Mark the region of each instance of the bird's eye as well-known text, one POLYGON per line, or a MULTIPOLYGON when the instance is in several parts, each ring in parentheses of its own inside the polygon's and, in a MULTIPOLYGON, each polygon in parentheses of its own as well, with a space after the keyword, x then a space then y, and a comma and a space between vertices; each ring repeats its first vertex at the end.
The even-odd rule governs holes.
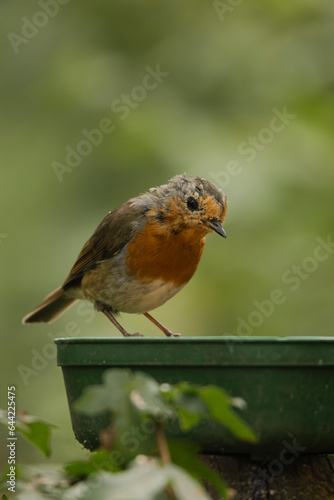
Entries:
POLYGON ((189 210, 194 211, 198 210, 199 207, 198 202, 194 197, 189 197, 187 201, 187 206, 189 210))

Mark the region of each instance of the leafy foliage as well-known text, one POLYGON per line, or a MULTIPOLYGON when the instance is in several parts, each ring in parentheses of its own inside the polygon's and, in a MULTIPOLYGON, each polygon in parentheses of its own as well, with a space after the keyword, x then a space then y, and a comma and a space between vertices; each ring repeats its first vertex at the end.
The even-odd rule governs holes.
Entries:
MULTIPOLYGON (((210 482, 224 499, 227 494, 227 489, 221 478, 198 458, 199 448, 192 443, 167 440, 165 430, 171 421, 178 421, 182 430, 187 431, 206 419, 212 419, 223 425, 238 439, 255 442, 256 436, 246 423, 234 412, 233 407, 243 408, 246 404, 243 400, 231 397, 222 389, 213 385, 202 387, 183 382, 175 385, 160 384, 148 374, 122 369, 112 369, 104 373, 102 384, 88 387, 75 403, 76 411, 95 416, 106 411, 111 411, 112 419, 108 428, 102 431, 100 436, 101 448, 90 455, 88 460, 75 462, 65 465, 62 470, 48 470, 38 471, 28 468, 19 483, 19 500, 51 498, 55 500, 120 500, 189 500, 211 500, 200 484, 201 479, 210 482), (128 445, 132 435, 132 445, 136 436, 136 445, 129 451, 128 445)), ((52 425, 34 417, 21 413, 17 421, 17 430, 48 456, 50 450, 49 441, 52 425)), ((0 415, 1 422, 5 423, 5 412, 0 415)))
MULTIPOLYGON (((57 426, 51 424, 40 418, 30 415, 25 412, 19 411, 16 415, 16 420, 15 425, 16 431, 22 435, 40 450, 44 455, 49 456, 51 451, 50 446, 51 430, 57 426)), ((0 422, 5 425, 7 425, 7 412, 0 410, 0 422)))
POLYGON ((88 415, 96 415, 106 410, 111 410, 115 412, 116 418, 121 419, 125 417, 126 409, 131 404, 136 408, 138 412, 145 416, 150 416, 156 418, 164 418, 172 416, 173 412, 170 407, 166 404, 161 396, 160 385, 149 375, 139 372, 132 372, 126 369, 113 369, 105 372, 103 376, 103 384, 90 386, 85 390, 83 394, 77 401, 75 405, 75 410, 84 412, 88 415))
POLYGON ((120 471, 122 469, 110 460, 110 453, 107 449, 102 449, 97 452, 92 453, 87 461, 83 461, 73 462, 69 464, 65 465, 64 469, 67 474, 75 479, 86 479, 90 475, 96 473, 97 471, 116 472, 120 471))
POLYGON ((198 447, 192 443, 185 442, 168 441, 172 462, 187 471, 190 475, 196 479, 201 478, 212 484, 223 498, 225 498, 227 493, 227 488, 218 475, 214 472, 203 462, 199 459, 197 455, 199 451, 198 447))
POLYGON ((186 382, 181 382, 175 386, 163 385, 162 390, 166 398, 177 410, 182 430, 186 431, 198 423, 202 418, 211 418, 216 420, 225 426, 238 439, 251 442, 256 442, 256 436, 250 428, 240 417, 235 414, 231 408, 233 406, 243 407, 246 403, 239 398, 231 398, 224 390, 219 387, 211 385, 204 387, 192 385, 186 382))

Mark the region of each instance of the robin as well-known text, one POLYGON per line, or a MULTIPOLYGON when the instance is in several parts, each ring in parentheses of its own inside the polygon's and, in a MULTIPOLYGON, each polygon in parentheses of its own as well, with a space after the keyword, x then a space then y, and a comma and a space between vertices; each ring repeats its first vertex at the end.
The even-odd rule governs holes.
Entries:
POLYGON ((83 248, 63 285, 48 295, 40 305, 23 318, 23 323, 44 322, 53 321, 78 299, 86 299, 94 303, 96 309, 103 312, 125 337, 142 336, 138 333, 130 334, 121 326, 114 316, 117 312, 142 313, 169 337, 181 336, 172 332, 147 313, 163 304, 181 290, 191 278, 196 270, 204 248, 206 234, 214 231, 226 239, 226 235, 223 225, 226 214, 226 197, 222 190, 218 189, 205 179, 197 177, 189 177, 185 174, 173 177, 167 184, 152 188, 146 193, 131 199, 107 214, 83 248))

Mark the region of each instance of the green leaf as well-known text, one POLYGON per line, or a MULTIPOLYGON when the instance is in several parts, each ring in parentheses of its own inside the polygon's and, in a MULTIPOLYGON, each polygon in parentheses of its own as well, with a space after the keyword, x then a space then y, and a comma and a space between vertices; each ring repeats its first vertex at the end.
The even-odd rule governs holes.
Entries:
POLYGON ((181 406, 178 409, 178 414, 180 427, 182 431, 186 431, 188 430, 199 422, 200 418, 200 414, 198 413, 193 413, 189 411, 181 406))
POLYGON ((66 474, 76 479, 82 480, 89 476, 91 474, 96 473, 96 471, 92 466, 92 464, 88 461, 78 461, 76 462, 72 462, 64 466, 64 471, 65 469, 66 474))
POLYGON ((161 385, 161 392, 163 396, 169 404, 174 406, 178 415, 181 429, 185 431, 197 424, 201 417, 208 415, 208 408, 199 395, 197 386, 193 386, 186 382, 182 382, 173 386, 165 384, 161 385))
POLYGON ((51 430, 56 427, 56 426, 36 417, 19 412, 18 415, 19 417, 16 422, 16 430, 21 433, 24 437, 38 448, 44 455, 49 456, 51 452, 50 444, 51 434, 51 430))
POLYGON ((112 460, 113 456, 111 452, 107 450, 99 450, 98 452, 92 453, 87 461, 82 461, 72 462, 68 464, 64 467, 65 472, 70 476, 77 479, 83 479, 87 477, 92 474, 102 471, 117 472, 121 470, 119 466, 112 460))
POLYGON ((180 406, 189 412, 189 413, 198 414, 199 416, 207 414, 208 410, 206 405, 201 398, 199 392, 199 387, 195 386, 191 386, 187 383, 183 383, 176 386, 177 391, 176 393, 175 402, 179 408, 180 406))
POLYGON ((123 407, 130 390, 130 385, 133 380, 133 376, 131 371, 126 369, 112 369, 105 372, 104 371, 102 385, 92 385, 86 388, 74 404, 74 409, 79 412, 82 412, 90 416, 94 416, 105 411, 110 410, 116 411, 123 407))
POLYGON ((221 423, 237 438, 244 441, 255 442, 257 441, 257 437, 251 428, 237 415, 231 410, 231 398, 223 389, 214 386, 199 387, 199 393, 209 409, 209 416, 221 423))
POLYGON ((190 476, 181 468, 176 465, 172 464, 167 464, 165 468, 169 477, 171 486, 175 495, 176 500, 211 500, 210 498, 201 485, 190 476))
POLYGON ((129 387, 133 380, 134 376, 133 371, 127 369, 122 369, 114 368, 106 371, 103 375, 103 384, 111 390, 114 391, 112 395, 114 403, 117 405, 117 399, 121 402, 124 391, 129 393, 129 387))
POLYGON ((76 500, 157 500, 157 498, 166 499, 167 497, 164 492, 165 488, 169 485, 173 490, 176 500, 210 500, 210 498, 199 483, 192 478, 188 473, 179 467, 173 464, 168 464, 162 465, 155 459, 148 459, 142 456, 133 463, 132 467, 125 471, 113 474, 103 472, 99 475, 95 475, 85 483, 86 485, 81 494, 77 492, 76 500))
POLYGON ((212 484, 215 488, 222 498, 226 498, 227 490, 226 486, 219 475, 208 467, 207 465, 198 458, 199 448, 198 446, 192 443, 172 441, 168 440, 168 444, 172 460, 173 463, 184 469, 193 477, 199 481, 203 479, 212 484))
POLYGON ((60 500, 64 498, 63 493, 69 489, 69 481, 64 476, 60 467, 56 465, 35 465, 33 466, 24 466, 22 470, 22 478, 17 483, 17 488, 19 492, 15 497, 18 500, 44 500, 47 498, 54 500, 60 500))
POLYGON ((161 387, 161 391, 165 398, 170 404, 174 405, 178 414, 181 430, 186 431, 198 423, 202 418, 213 418, 225 426, 236 437, 241 440, 253 442, 257 441, 257 437, 251 429, 231 408, 232 405, 241 409, 245 408, 246 404, 241 398, 231 398, 222 388, 212 385, 203 387, 190 384, 186 382, 182 382, 173 386, 165 384, 161 387))
MULTIPOLYGON (((36 446, 44 455, 49 456, 51 452, 50 445, 51 429, 58 427, 45 421, 37 417, 29 415, 21 410, 16 413, 15 430, 26 438, 30 442, 36 446)), ((1 423, 7 426, 7 412, 0 410, 0 423, 1 423)))
POLYGON ((91 416, 110 410, 120 413, 126 405, 126 401, 130 400, 132 405, 141 413, 156 418, 161 422, 161 418, 167 419, 174 413, 161 396, 160 387, 153 377, 141 372, 132 373, 129 369, 111 369, 104 373, 102 384, 89 386, 75 403, 74 408, 78 411, 83 412, 91 416))
POLYGON ((161 424, 162 419, 168 420, 174 413, 161 396, 160 386, 153 377, 141 372, 136 372, 134 376, 134 382, 133 387, 130 393, 130 398, 132 403, 139 411, 145 415, 151 416, 155 419, 158 419, 161 424))
MULTIPOLYGON (((74 408, 91 416, 107 411, 112 411, 112 429, 114 436, 111 441, 112 447, 121 452, 125 463, 133 460, 140 449, 142 453, 152 455, 156 446, 154 434, 154 430, 157 424, 167 423, 168 419, 175 413, 166 403, 161 395, 159 384, 149 375, 139 372, 134 373, 126 369, 111 369, 104 373, 102 385, 96 385, 88 387, 74 404, 74 408)), ((101 437, 101 445, 107 447, 101 437)))
POLYGON ((76 497, 81 500, 155 500, 157 495, 166 487, 169 481, 169 471, 165 468, 159 465, 156 460, 151 459, 143 463, 137 460, 130 469, 114 474, 110 474, 103 472, 97 476, 93 477, 87 481, 87 489, 82 496, 76 497))
POLYGON ((103 437, 101 437, 101 444, 107 448, 112 447, 122 455, 123 465, 133 460, 138 452, 150 454, 155 445, 154 433, 150 431, 155 425, 145 424, 142 428, 144 417, 157 412, 161 421, 161 411, 154 400, 156 395, 161 398, 157 382, 149 376, 137 374, 133 374, 129 369, 112 369, 104 372, 102 385, 96 385, 88 387, 74 405, 76 410, 92 416, 108 410, 112 412, 111 435, 110 445, 106 446, 103 437), (148 432, 144 431, 149 428, 148 432))
POLYGON ((24 437, 38 448, 44 455, 49 456, 51 452, 50 446, 51 430, 54 426, 45 423, 40 421, 32 421, 27 423, 23 426, 23 424, 17 425, 17 429, 24 437))
POLYGON ((76 412, 84 413, 89 416, 95 416, 106 411, 110 408, 110 396, 108 391, 103 386, 95 385, 91 385, 86 388, 78 399, 74 403, 73 407, 76 412))

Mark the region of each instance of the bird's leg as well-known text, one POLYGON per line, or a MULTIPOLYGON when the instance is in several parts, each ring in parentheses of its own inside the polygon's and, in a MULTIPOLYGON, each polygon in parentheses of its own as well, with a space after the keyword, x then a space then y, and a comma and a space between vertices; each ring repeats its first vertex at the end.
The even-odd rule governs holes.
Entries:
POLYGON ((148 313, 143 313, 145 317, 146 317, 151 321, 161 330, 162 330, 165 335, 169 337, 178 337, 182 336, 178 333, 174 333, 164 326, 158 321, 148 313))
POLYGON ((125 337, 142 337, 144 336, 139 333, 137 333, 131 334, 126 331, 114 317, 111 312, 109 307, 106 305, 100 302, 96 301, 95 304, 95 309, 104 313, 106 316, 122 334, 125 337))

